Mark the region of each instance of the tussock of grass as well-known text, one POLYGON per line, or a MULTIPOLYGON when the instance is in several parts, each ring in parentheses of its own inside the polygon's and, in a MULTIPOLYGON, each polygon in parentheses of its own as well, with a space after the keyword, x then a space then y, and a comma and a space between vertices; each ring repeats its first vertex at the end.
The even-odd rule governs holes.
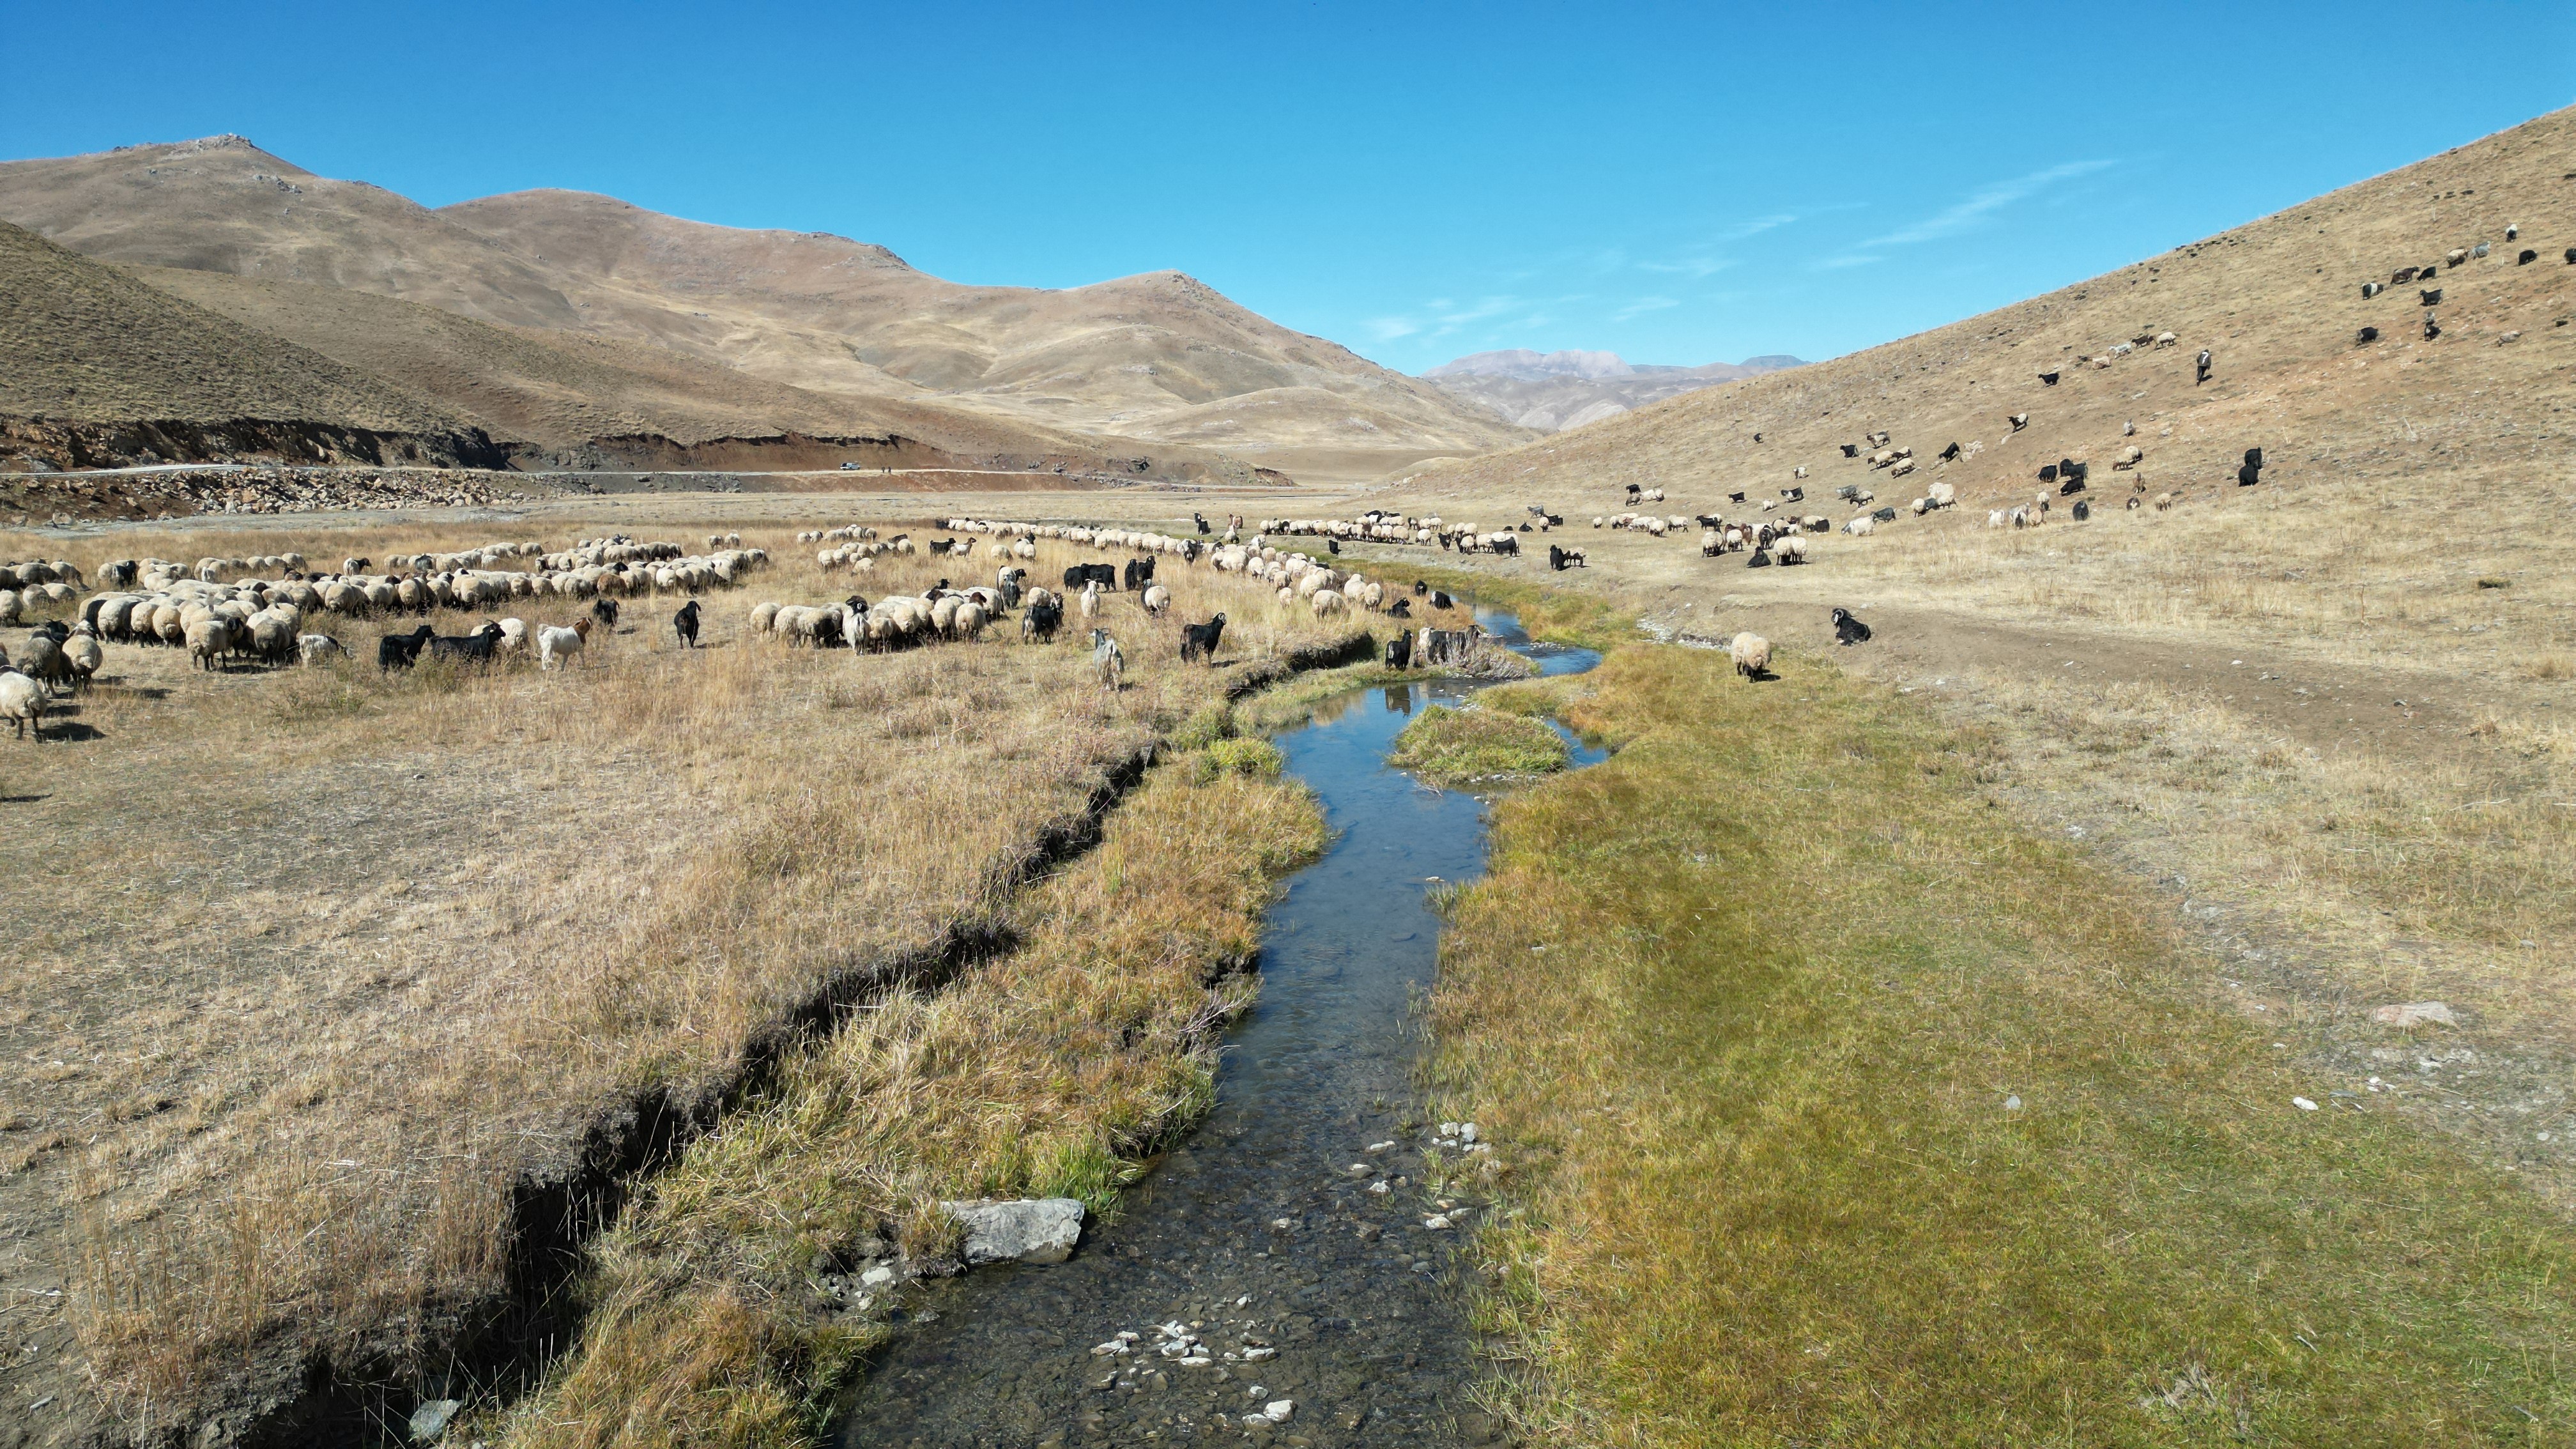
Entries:
POLYGON ((932 995, 907 994, 855 1015, 834 1038, 794 1057, 775 1094, 693 1146, 599 1247, 585 1291, 592 1308, 580 1344, 538 1391, 493 1427, 508 1446, 761 1446, 803 1443, 819 1426, 819 1406, 855 1354, 882 1337, 883 1303, 857 1312, 825 1300, 814 1263, 845 1262, 864 1239, 892 1240, 931 1265, 953 1250, 953 1226, 933 1208, 939 1198, 1069 1195, 1107 1213, 1139 1153, 1199 1116, 1213 1100, 1213 1057, 1225 1024, 1252 1000, 1257 984, 1243 971, 1276 880, 1319 853, 1327 837, 1319 809, 1302 786, 1274 779, 1276 751, 1262 741, 1224 741, 1191 759, 1270 760, 1272 770, 1163 768, 1111 818, 1102 845, 1038 889, 1022 913, 1023 944, 932 995))
POLYGON ((1492 1169, 1519 1209, 1482 1241, 1503 1274, 1479 1311, 1526 1372, 1502 1390, 1541 1442, 1596 1445, 1735 1443, 2286 1443, 2397 1445, 2551 1442, 2576 1405, 2558 1360, 2576 1325, 2566 1285, 2576 1257, 2547 1208, 2370 1097, 2343 1098, 2242 1020, 2215 1010, 2154 905, 2070 848, 2025 835, 1973 786, 1983 746, 1819 667, 1796 692, 1735 689, 1725 659, 1699 651, 1632 649, 1611 658, 1573 720, 1624 741, 1616 759, 1503 803, 1490 873, 1457 901, 1432 1011, 1444 1115, 1474 1116, 1500 1144, 1492 1169))
POLYGON ((1203 783, 1228 773, 1261 778, 1276 778, 1284 769, 1284 757, 1278 748, 1264 739, 1227 739, 1214 742, 1191 757, 1193 778, 1203 783))
POLYGON ((1449 784, 1496 777, 1540 775, 1565 768, 1570 752, 1563 738, 1541 721, 1501 711, 1433 705, 1415 717, 1396 738, 1388 761, 1436 783, 1449 784))

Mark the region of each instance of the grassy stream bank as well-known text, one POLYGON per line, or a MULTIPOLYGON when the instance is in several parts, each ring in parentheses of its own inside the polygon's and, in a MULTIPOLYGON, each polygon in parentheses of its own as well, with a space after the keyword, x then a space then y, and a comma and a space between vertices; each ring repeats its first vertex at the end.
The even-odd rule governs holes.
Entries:
POLYGON ((1433 1010, 1444 1113, 1483 1123, 1519 1211, 1482 1242, 1498 1273, 1482 1314, 1518 1371, 1502 1391, 1537 1440, 1572 1444, 1866 1443, 2558 1443, 2575 1404, 2558 1362, 2576 1324, 2562 1227, 2511 1181, 2292 1064, 2258 1023, 2218 1011, 2158 903, 2068 846, 2036 838, 1977 788, 1988 745, 1815 661, 1785 660, 1780 682, 1748 686, 1712 651, 1627 648, 1586 679, 1568 720, 1621 746, 1612 760, 1501 805, 1490 874, 1458 901, 1433 1010))

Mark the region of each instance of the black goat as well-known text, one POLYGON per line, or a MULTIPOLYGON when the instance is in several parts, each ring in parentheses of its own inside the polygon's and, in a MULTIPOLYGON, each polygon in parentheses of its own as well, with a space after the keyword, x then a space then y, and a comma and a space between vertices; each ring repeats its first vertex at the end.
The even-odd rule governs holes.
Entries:
POLYGON ((1939 461, 1946 462, 1952 461, 1959 457, 1962 451, 1961 445, 1953 440, 1939 455, 1939 461))
POLYGON ((1106 589, 1116 589, 1119 583, 1117 566, 1112 564, 1077 564, 1067 568, 1062 576, 1065 589, 1070 593, 1081 593, 1088 583, 1097 581, 1106 589))
POLYGON ((1418 597, 1427 595, 1430 591, 1427 581, 1417 579, 1412 587, 1413 594, 1418 597))
POLYGON ((492 660, 503 635, 500 625, 495 622, 487 622, 462 636, 432 636, 426 643, 431 657, 487 664, 492 660))
POLYGON ((613 630, 618 621, 621 606, 615 599, 600 597, 593 600, 590 613, 606 629, 613 630))
POLYGON ((1226 615, 1220 612, 1205 624, 1183 626, 1180 658, 1185 662, 1195 659, 1204 659, 1212 668, 1215 662, 1214 655, 1219 646, 1223 629, 1227 621, 1226 615))
POLYGON ((2359 329, 2357 336, 2357 345, 2365 346, 2376 342, 2380 336, 2379 331, 2376 327, 2366 326, 2359 329))
POLYGON ((1846 608, 1836 607, 1831 610, 1831 616, 1837 636, 1838 644, 1846 646, 1870 640, 1872 635, 1871 627, 1853 615, 1846 608))
POLYGON ((2090 499, 2079 498, 2073 506, 2072 513, 2073 520, 2079 522, 2088 521, 2090 516, 2090 499))
POLYGON ((1387 611, 1390 617, 1397 618, 1410 618, 1412 614, 1410 598, 1399 597, 1389 606, 1387 611))
POLYGON ((1041 600, 1032 600, 1022 617, 1022 633, 1024 642, 1032 638, 1049 643, 1063 623, 1063 606, 1060 600, 1048 598, 1041 600))
POLYGON ((421 652, 435 635, 434 627, 422 623, 414 633, 407 635, 385 635, 379 641, 379 672, 384 672, 396 667, 410 668, 416 663, 421 652))
POLYGON ((1453 607, 1451 597, 1442 591, 1434 591, 1431 596, 1431 605, 1434 609, 1445 610, 1453 607))
POLYGON ((1384 648, 1384 662, 1386 667, 1398 669, 1408 668, 1411 662, 1413 638, 1410 632, 1399 632, 1388 640, 1384 648))
POLYGON ((1154 579, 1156 560, 1151 558, 1129 560, 1124 567, 1123 590, 1130 592, 1139 591, 1154 579))
POLYGON ((684 647, 692 649, 697 647, 700 607, 699 602, 693 599, 682 606, 673 616, 673 626, 684 647))

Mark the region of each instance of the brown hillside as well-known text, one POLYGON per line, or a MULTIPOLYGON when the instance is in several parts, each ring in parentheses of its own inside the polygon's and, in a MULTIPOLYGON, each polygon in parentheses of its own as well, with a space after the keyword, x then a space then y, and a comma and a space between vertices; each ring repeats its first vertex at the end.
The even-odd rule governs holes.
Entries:
POLYGON ((0 215, 89 255, 125 263, 334 287, 423 304, 479 321, 648 344, 809 391, 902 400, 1059 436, 1071 432, 1168 444, 1193 441, 1196 408, 1258 393, 1312 393, 1315 405, 1251 410, 1228 444, 1268 465, 1366 476, 1435 455, 1469 453, 1526 436, 1468 403, 1252 314, 1195 280, 1164 272, 1061 291, 962 286, 916 272, 884 249, 823 234, 735 230, 664 217, 608 198, 561 191, 521 192, 432 211, 377 187, 313 176, 233 136, 86 156, 0 163, 0 215))
POLYGON ((338 361, 176 298, 16 227, 0 223, 0 456, 10 467, 35 469, 204 455, 379 463, 416 460, 494 465, 500 456, 470 418, 338 361))
MULTIPOLYGON (((902 437, 910 442, 900 461, 917 464, 1006 462, 1019 467, 1062 462, 1086 471, 1107 465, 1120 444, 1128 455, 1149 450, 1140 440, 1066 434, 914 400, 811 392, 670 350, 585 334, 483 323, 441 309, 348 289, 174 269, 137 268, 135 275, 161 289, 381 377, 395 377, 500 436, 524 442, 553 462, 601 461, 600 455, 666 467, 663 450, 600 441, 655 438, 701 453, 721 439, 902 437)), ((830 467, 841 457, 888 463, 871 451, 823 446, 789 465, 830 467)), ((1159 446, 1150 450, 1175 467, 1194 458, 1211 473, 1225 468, 1224 461, 1205 451, 1175 457, 1159 446)))
MULTIPOLYGON (((1670 401, 1576 431, 1432 472, 1397 487, 1431 507, 1517 515, 1526 502, 1588 517, 1620 510, 1627 482, 1668 489, 1660 513, 1746 516, 1807 468, 1805 511, 1850 518, 1835 489, 1856 482, 1901 509, 1936 479, 1957 485, 1961 507, 1925 520, 1902 515, 1869 539, 1831 538, 1811 569, 1746 572, 1741 557, 1700 562, 1696 548, 1583 529, 1583 542, 1658 579, 1704 578, 1747 596, 1882 584, 1889 598, 2008 613, 2089 614, 2127 627, 2253 626, 2354 647, 2419 652, 2424 640, 2402 597, 2529 567, 2533 576, 2480 602, 2531 606, 2564 575, 2544 555, 2570 527, 2563 474, 2576 347, 2576 112, 2560 112, 2098 278, 1865 352, 1670 401), (2036 499, 2039 467, 2065 457, 2089 463, 2093 524, 2024 534, 1987 529, 1989 509, 2036 499), (1896 480, 1840 453, 1874 429, 1915 450, 1915 474, 1896 480), (2439 275, 2363 299, 2361 284, 2428 263, 2439 275), (2235 470, 2247 447, 2266 453, 2259 486, 2239 488, 2235 470), (2125 511, 2128 496, 2180 493, 2176 512, 2125 511), (2167 331, 2178 340, 2093 364, 2118 344, 2167 331), (2454 270, 2445 255, 2484 241, 2491 252, 2454 270), (2195 384, 2194 354, 2213 351, 2213 379, 2195 384), (2232 570, 2261 576, 2259 588, 2215 585, 2232 570), (1976 454, 1942 466, 1935 456, 1954 440, 1976 454), (2134 471, 2112 466, 2125 444, 2145 451, 2134 471), (2396 591, 2355 603, 2352 586, 2396 591)), ((2572 638, 2564 617, 2535 614, 2532 646, 2572 638)))

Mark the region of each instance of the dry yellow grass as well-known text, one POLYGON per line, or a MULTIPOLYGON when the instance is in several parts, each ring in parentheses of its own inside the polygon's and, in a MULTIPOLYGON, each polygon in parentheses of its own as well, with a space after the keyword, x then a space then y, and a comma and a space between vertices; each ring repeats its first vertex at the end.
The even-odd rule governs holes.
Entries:
MULTIPOLYGON (((50 725, 82 737, 11 749, 12 828, 47 843, 46 890, 12 892, 6 919, 38 968, 0 1012, 0 1045, 38 1070, 0 1087, 0 1207, 20 1241, 11 1283, 67 1292, 2 1327, 12 1350, 71 1321, 84 1347, 71 1363, 13 1357, 0 1388, 95 1375, 133 1427, 180 1425, 225 1397, 290 1389, 307 1355, 396 1375, 511 1271, 501 1227, 514 1182, 618 1169, 582 1131, 615 1102, 699 1116, 746 1048, 828 987, 932 968, 950 934, 992 923, 1044 841, 1079 828, 1107 773, 1195 712, 1243 671, 1179 666, 1175 624, 1116 601, 1106 622, 1128 643, 1128 689, 1104 695, 1078 642, 1024 648, 1015 633, 881 657, 804 651, 735 637, 749 604, 921 587, 966 560, 882 561, 869 577, 822 576, 783 533, 768 533, 779 568, 707 601, 709 650, 681 651, 666 630, 670 601, 629 603, 631 632, 599 639, 570 672, 337 669, 191 674, 179 652, 113 644, 97 690, 50 725)), ((117 535, 115 553, 187 557, 300 547, 315 557, 459 547, 515 534, 500 525, 117 535)), ((1311 617, 1198 570, 1173 579, 1179 614, 1230 613, 1226 658, 1253 667, 1323 637, 1311 617)), ((331 622, 364 657, 383 625, 331 622)), ((532 622, 563 622, 578 605, 518 602, 532 622)), ((61 547, 6 537, 0 551, 53 556, 61 547)))
POLYGON ((538 1392, 500 1418, 499 1441, 514 1446, 789 1445, 810 1442, 830 1390, 856 1353, 882 1338, 892 1293, 862 1291, 840 1274, 891 1246, 934 1269, 955 1250, 939 1199, 1067 1195, 1108 1211, 1142 1151, 1193 1120, 1213 1098, 1214 1053, 1225 1026, 1258 989, 1247 969, 1275 880, 1322 849, 1325 823, 1305 790, 1255 770, 1196 769, 1194 757, 1164 768, 1112 816, 1103 844, 1033 892, 1018 915, 1022 944, 934 995, 907 993, 848 1019, 836 1036, 793 1059, 774 1093, 695 1145, 601 1246, 584 1292, 592 1307, 579 1344, 538 1392))

